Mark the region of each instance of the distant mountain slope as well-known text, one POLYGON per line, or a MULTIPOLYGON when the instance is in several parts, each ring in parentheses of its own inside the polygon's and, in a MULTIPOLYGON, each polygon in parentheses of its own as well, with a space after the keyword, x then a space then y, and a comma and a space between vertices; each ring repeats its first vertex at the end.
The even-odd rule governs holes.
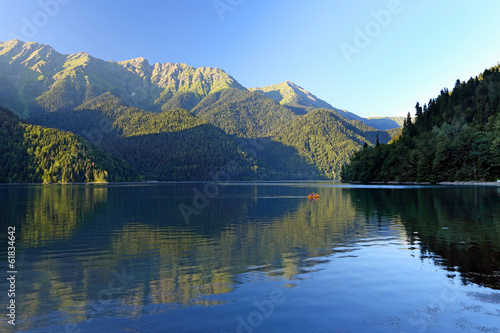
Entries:
POLYGON ((365 142, 375 145, 378 134, 380 142, 386 142, 390 139, 387 133, 378 131, 358 121, 348 121, 337 113, 327 109, 316 109, 303 116, 296 119, 291 123, 276 133, 274 139, 288 146, 294 147, 298 151, 299 155, 305 158, 308 163, 315 165, 319 172, 329 178, 335 179, 339 179, 342 166, 349 160, 351 156, 363 146, 365 142))
MULTIPOLYGON (((11 108, 15 113, 23 117, 39 113, 72 110, 83 103, 109 91, 123 100, 126 105, 157 112, 181 108, 191 110, 199 104, 201 100, 212 93, 229 88, 247 91, 237 81, 221 69, 205 67, 195 68, 184 64, 166 63, 159 63, 152 65, 143 57, 119 62, 101 60, 83 52, 67 55, 58 53, 50 46, 33 42, 23 42, 16 39, 6 42, 0 42, 0 82, 3 89, 0 92, 0 105, 11 108)), ((388 121, 365 119, 347 111, 338 109, 292 82, 287 81, 280 84, 259 88, 251 88, 250 91, 261 93, 298 114, 304 114, 313 108, 328 108, 343 113, 346 118, 361 120, 371 126, 383 130, 396 126, 390 120, 400 123, 403 119, 384 118, 388 121)))
POLYGON ((212 124, 222 129, 228 134, 235 135, 242 137, 254 137, 269 136, 280 127, 292 120, 293 114, 289 109, 276 103, 271 99, 254 92, 237 90, 233 88, 221 90, 206 97, 192 111, 194 114, 212 124))
POLYGON ((95 182, 118 181, 131 181, 138 180, 138 176, 126 163, 103 152, 87 141, 71 133, 51 128, 31 125, 23 122, 9 110, 0 107, 0 183, 25 182, 47 183, 58 182, 95 182))
POLYGON ((282 83, 259 88, 251 88, 248 90, 263 94, 267 97, 271 98, 280 104, 286 106, 299 115, 304 114, 316 108, 324 108, 334 110, 336 111, 344 117, 353 120, 359 120, 370 126, 383 131, 402 126, 404 117, 383 117, 363 118, 351 112, 333 107, 333 106, 325 101, 320 99, 308 91, 290 81, 287 81, 282 83))
POLYGON ((181 109, 154 113, 123 105, 123 101, 110 93, 106 93, 92 100, 88 101, 79 108, 71 112, 62 111, 39 115, 31 118, 34 123, 65 129, 86 137, 107 151, 127 160, 147 180, 211 180, 213 175, 223 171, 228 164, 233 162, 235 171, 233 180, 241 180, 267 177, 264 170, 251 158, 246 156, 233 140, 221 130, 194 116, 188 111, 181 109))
POLYGON ((306 90, 290 81, 287 81, 280 84, 272 85, 260 88, 251 88, 248 90, 260 93, 274 100, 278 103, 289 107, 297 113, 302 114, 306 113, 309 109, 322 108, 334 109, 334 107, 312 94, 306 90))
POLYGON ((401 127, 397 127, 399 128, 394 128, 386 130, 386 132, 390 135, 391 139, 396 139, 401 135, 403 128, 401 127))
POLYGON ((362 121, 369 126, 376 128, 380 130, 387 130, 397 128, 402 128, 405 117, 370 117, 368 118, 364 118, 367 120, 360 120, 362 121))
POLYGON ((140 58, 118 62, 101 60, 83 52, 69 55, 59 54, 49 46, 32 42, 27 43, 16 40, 0 43, 0 80, 10 92, 0 94, 0 104, 11 106, 18 115, 27 116, 38 113, 70 110, 77 107, 83 103, 108 91, 121 98, 126 104, 153 111, 167 110, 180 107, 190 109, 210 93, 226 88, 246 89, 221 69, 204 67, 196 68, 181 64, 166 63, 150 65, 146 59, 140 58))
POLYGON ((364 118, 357 115, 351 112, 345 110, 335 109, 337 111, 344 117, 348 119, 355 120, 359 120, 367 125, 377 129, 383 131, 390 129, 398 128, 402 127, 405 117, 372 117, 364 118))

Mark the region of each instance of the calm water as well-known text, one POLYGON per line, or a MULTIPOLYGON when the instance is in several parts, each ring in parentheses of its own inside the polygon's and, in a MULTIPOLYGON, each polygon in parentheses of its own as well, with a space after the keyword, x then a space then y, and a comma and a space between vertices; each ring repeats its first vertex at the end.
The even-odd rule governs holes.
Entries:
MULTIPOLYGON (((122 185, 2 186, 0 190, 1 276, 7 276, 7 227, 16 226, 16 330, 31 332, 406 332, 500 332, 500 187, 454 187, 354 186, 330 182, 309 183, 163 184, 122 185), (322 195, 318 201, 311 202, 305 197, 312 190, 322 195)), ((0 281, 1 331, 14 331, 7 323, 8 283, 3 277, 0 281)))

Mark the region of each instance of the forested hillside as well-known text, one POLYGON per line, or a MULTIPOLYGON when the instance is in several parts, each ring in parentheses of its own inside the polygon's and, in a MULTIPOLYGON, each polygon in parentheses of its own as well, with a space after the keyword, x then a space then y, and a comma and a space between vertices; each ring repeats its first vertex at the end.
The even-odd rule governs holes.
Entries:
POLYGON ((350 157, 366 143, 376 142, 378 135, 381 142, 389 142, 389 134, 375 130, 358 121, 349 121, 339 115, 336 111, 325 109, 317 109, 297 119, 276 133, 275 140, 296 149, 299 155, 303 157, 307 162, 315 165, 321 173, 332 179, 339 179, 341 168, 350 157))
POLYGON ((213 175, 223 170, 228 163, 233 162, 235 169, 234 180, 253 179, 266 176, 266 171, 240 149, 235 142, 221 130, 194 116, 186 110, 180 109, 157 113, 145 111, 123 105, 123 101, 109 92, 83 104, 80 108, 70 112, 54 112, 30 118, 35 123, 65 129, 87 138, 103 149, 126 160, 147 180, 211 180, 213 175))
POLYGON ((343 173, 342 179, 365 182, 382 181, 402 181, 437 182, 444 181, 495 180, 500 178, 500 65, 484 71, 481 75, 464 82, 457 81, 454 88, 450 93, 447 89, 442 90, 439 96, 422 106, 417 102, 414 122, 409 113, 404 125, 402 134, 395 138, 392 143, 387 145, 381 144, 375 148, 367 148, 355 154, 343 173))
POLYGON ((103 152, 87 141, 71 133, 51 128, 27 124, 23 122, 9 110, 0 107, 0 183, 20 183, 31 182, 35 183, 80 182, 134 181, 139 179, 136 173, 126 163, 103 152))
POLYGON ((292 119, 293 113, 287 108, 280 105, 271 99, 257 93, 233 89, 224 89, 208 96, 196 107, 192 111, 195 115, 224 130, 226 133, 242 137, 256 137, 269 136, 274 132, 292 119))

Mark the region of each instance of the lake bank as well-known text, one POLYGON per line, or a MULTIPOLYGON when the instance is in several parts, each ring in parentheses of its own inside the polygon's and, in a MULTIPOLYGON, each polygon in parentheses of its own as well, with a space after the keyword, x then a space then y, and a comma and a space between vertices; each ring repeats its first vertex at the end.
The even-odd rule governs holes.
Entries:
POLYGON ((500 186, 500 182, 496 181, 498 182, 441 182, 437 184, 439 185, 450 185, 469 186, 500 186))
POLYGON ((345 181, 345 183, 356 184, 380 185, 420 185, 418 186, 425 185, 432 185, 455 186, 500 186, 500 181, 494 182, 477 182, 473 181, 465 182, 467 181, 445 182, 432 183, 430 182, 398 182, 394 181, 386 182, 371 182, 367 183, 357 182, 351 182, 345 181))
POLYGON ((194 181, 153 181, 131 182, 87 182, 59 183, 0 183, 0 186, 19 186, 42 185, 132 185, 177 184, 204 183, 233 183, 237 184, 254 183, 285 183, 318 182, 329 182, 350 184, 357 185, 411 185, 420 186, 424 185, 461 186, 500 186, 500 181, 494 182, 479 182, 471 181, 443 182, 436 183, 426 182, 399 182, 395 181, 383 182, 371 182, 367 183, 336 180, 259 180, 237 181, 227 181, 219 182, 221 181, 199 180, 194 181))
POLYGON ((318 182, 333 182, 340 183, 340 180, 324 180, 318 179, 320 180, 251 180, 229 181, 201 180, 172 181, 153 181, 131 182, 68 182, 46 183, 0 183, 0 186, 16 186, 39 185, 144 185, 159 184, 157 185, 166 184, 183 184, 206 183, 215 183, 219 184, 228 183, 242 184, 251 183, 289 183, 318 182))

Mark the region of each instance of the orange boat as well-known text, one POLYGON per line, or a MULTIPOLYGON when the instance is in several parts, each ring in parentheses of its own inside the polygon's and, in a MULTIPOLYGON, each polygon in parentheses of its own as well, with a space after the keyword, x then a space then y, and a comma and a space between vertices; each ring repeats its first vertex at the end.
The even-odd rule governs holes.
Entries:
POLYGON ((313 193, 309 195, 308 194, 308 199, 318 199, 320 198, 319 194, 313 193))

